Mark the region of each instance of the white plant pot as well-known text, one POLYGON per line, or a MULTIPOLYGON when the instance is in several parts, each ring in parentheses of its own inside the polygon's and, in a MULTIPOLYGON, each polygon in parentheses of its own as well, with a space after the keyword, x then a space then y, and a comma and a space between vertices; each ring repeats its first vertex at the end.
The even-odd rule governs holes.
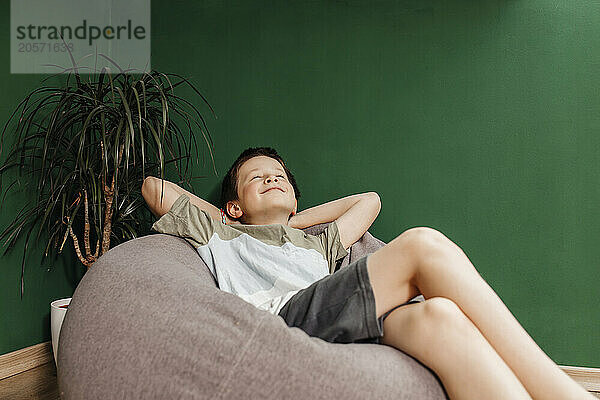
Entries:
POLYGON ((51 327, 52 347, 56 366, 58 348, 59 338, 61 327, 65 316, 67 311, 67 307, 60 307, 70 304, 71 298, 66 298, 52 301, 50 305, 51 311, 51 327))

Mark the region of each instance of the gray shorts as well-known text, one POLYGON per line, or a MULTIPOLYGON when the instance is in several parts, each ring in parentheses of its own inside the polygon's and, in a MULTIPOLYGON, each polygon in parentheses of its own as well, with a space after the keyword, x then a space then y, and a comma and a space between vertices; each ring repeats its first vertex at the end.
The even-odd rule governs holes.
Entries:
POLYGON ((308 287, 299 291, 284 305, 279 314, 290 327, 297 327, 306 332, 309 336, 318 337, 326 341, 336 343, 370 343, 381 344, 383 333, 383 320, 395 309, 402 306, 420 302, 415 299, 399 305, 377 318, 374 294, 370 282, 367 269, 367 262, 368 254, 333 273, 315 282, 308 287))

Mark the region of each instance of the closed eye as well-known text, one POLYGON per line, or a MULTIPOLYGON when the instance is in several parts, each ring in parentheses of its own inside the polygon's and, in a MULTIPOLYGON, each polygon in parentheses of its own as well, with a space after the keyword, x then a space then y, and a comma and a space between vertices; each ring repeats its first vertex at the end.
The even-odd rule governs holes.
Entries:
MULTIPOLYGON (((275 176, 280 177, 284 179, 285 179, 287 178, 283 175, 277 175, 275 176)), ((254 177, 250 179, 252 180, 257 178, 261 178, 261 176, 254 176, 254 177)))

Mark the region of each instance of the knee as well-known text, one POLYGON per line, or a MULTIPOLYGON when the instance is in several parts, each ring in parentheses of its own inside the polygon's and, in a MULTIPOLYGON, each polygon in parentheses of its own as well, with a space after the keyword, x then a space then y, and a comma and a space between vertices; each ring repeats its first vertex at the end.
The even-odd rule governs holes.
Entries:
POLYGON ((472 322, 462 311, 458 305, 448 298, 440 297, 433 297, 423 301, 423 308, 422 317, 426 324, 437 331, 444 331, 448 332, 453 331, 471 331, 476 328, 472 322))
POLYGON ((431 256, 439 253, 451 251, 463 253, 462 249, 441 232, 433 228, 427 227, 415 227, 407 230, 397 237, 397 241, 402 242, 404 246, 407 246, 415 255, 423 257, 431 256))
POLYGON ((432 245, 441 245, 446 244, 446 242, 450 240, 441 232, 433 228, 429 227, 421 226, 423 227, 414 227, 407 230, 403 232, 400 236, 408 240, 417 241, 432 245))
POLYGON ((471 321, 453 301, 447 298, 441 297, 432 297, 415 306, 415 312, 411 313, 405 325, 411 327, 407 333, 407 339, 424 352, 437 352, 445 350, 452 338, 463 337, 468 337, 476 332, 477 328, 471 321))

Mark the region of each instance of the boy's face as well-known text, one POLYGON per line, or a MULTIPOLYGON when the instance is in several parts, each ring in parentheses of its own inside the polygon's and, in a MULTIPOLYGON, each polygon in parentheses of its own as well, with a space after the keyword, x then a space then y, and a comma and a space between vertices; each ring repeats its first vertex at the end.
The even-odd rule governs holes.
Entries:
POLYGON ((256 156, 243 163, 238 172, 238 183, 237 188, 239 209, 233 211, 242 212, 236 218, 243 216, 245 223, 259 224, 282 223, 287 223, 289 216, 296 211, 297 203, 294 191, 282 166, 277 160, 266 156, 256 156))

